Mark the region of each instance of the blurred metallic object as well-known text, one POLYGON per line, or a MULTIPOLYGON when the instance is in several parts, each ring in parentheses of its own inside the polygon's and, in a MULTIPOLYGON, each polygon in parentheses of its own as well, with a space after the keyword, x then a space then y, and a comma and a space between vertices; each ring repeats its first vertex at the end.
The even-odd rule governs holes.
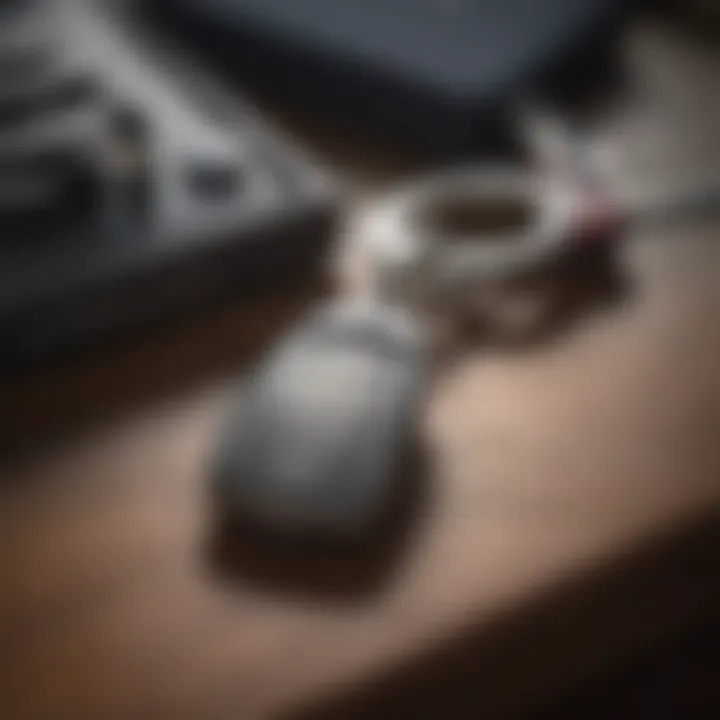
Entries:
POLYGON ((38 1, 5 3, 0 9, 0 225, 5 244, 12 238, 74 223, 95 199, 100 186, 97 153, 101 129, 99 116, 101 87, 94 70, 70 57, 60 41, 61 33, 60 16, 56 5, 38 1))
POLYGON ((265 360, 245 387, 224 428, 211 468, 212 493, 221 519, 283 536, 358 541, 368 536, 388 509, 394 490, 394 473, 419 429, 430 363, 427 329, 405 308, 366 298, 360 301, 343 299, 313 311, 265 360))
POLYGON ((567 251, 573 240, 574 223, 578 212, 577 202, 570 191, 558 183, 548 183, 516 167, 463 168, 423 179, 383 198, 361 218, 358 233, 367 238, 377 268, 377 291, 380 295, 424 304, 457 300, 462 293, 475 291, 479 285, 511 280, 567 251))
POLYGON ((628 224, 639 226, 686 222, 696 217, 720 213, 720 173, 706 178, 700 178, 692 182, 682 182, 648 191, 638 191, 617 199, 619 207, 628 224))
POLYGON ((68 0, 61 2, 39 1, 2 8, 0 18, 0 369, 17 369, 93 345, 152 322, 170 320, 220 299, 281 290, 289 283, 319 278, 334 214, 334 203, 323 173, 276 134, 242 98, 220 86, 161 35, 139 5, 121 0, 68 0))
POLYGON ((427 310, 447 313, 471 311, 498 321, 508 308, 520 304, 530 323, 546 312, 553 284, 563 280, 546 271, 585 251, 613 253, 614 241, 632 226, 686 221, 700 214, 720 212, 720 176, 659 190, 618 196, 577 173, 573 174, 479 165, 430 176, 383 197, 362 215, 352 231, 359 241, 367 244, 375 276, 374 292, 378 297, 427 310))

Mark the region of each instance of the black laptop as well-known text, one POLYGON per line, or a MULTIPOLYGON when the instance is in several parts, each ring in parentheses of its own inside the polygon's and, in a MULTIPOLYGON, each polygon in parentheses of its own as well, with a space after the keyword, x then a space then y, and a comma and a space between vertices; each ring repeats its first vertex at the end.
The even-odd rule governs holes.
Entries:
POLYGON ((188 36, 232 71, 238 79, 276 97, 281 97, 332 119, 426 151, 460 153, 481 150, 503 133, 508 116, 525 96, 587 82, 605 61, 626 7, 622 0, 150 0, 188 36))

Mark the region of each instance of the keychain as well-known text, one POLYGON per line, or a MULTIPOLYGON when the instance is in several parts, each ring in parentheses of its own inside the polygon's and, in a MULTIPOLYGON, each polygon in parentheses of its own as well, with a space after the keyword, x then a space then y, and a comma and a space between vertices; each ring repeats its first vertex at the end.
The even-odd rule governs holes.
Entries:
POLYGON ((481 166, 429 176, 381 198, 357 218, 352 236, 367 247, 374 279, 364 298, 338 300, 318 309, 286 338, 259 368, 224 431, 212 472, 213 490, 224 515, 241 517, 280 533, 348 537, 358 535, 378 517, 392 491, 393 470, 409 438, 416 432, 430 378, 435 337, 429 315, 451 316, 471 311, 493 317, 498 305, 488 299, 503 295, 508 302, 528 282, 543 300, 543 278, 558 283, 558 275, 548 272, 560 262, 589 250, 612 253, 614 240, 632 226, 680 218, 690 213, 720 209, 720 183, 713 181, 647 197, 614 198, 589 183, 572 180, 565 174, 532 173, 521 168, 481 166))

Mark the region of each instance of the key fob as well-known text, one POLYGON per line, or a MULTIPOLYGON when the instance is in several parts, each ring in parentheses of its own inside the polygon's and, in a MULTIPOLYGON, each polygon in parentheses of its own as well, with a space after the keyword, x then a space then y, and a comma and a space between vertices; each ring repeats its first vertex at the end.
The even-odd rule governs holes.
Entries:
POLYGON ((315 311, 268 357, 251 380, 224 431, 211 473, 214 494, 224 517, 240 517, 267 530, 292 533, 354 535, 371 525, 381 514, 391 494, 396 462, 416 433, 428 370, 428 345, 423 328, 406 309, 370 300, 337 302, 315 311))

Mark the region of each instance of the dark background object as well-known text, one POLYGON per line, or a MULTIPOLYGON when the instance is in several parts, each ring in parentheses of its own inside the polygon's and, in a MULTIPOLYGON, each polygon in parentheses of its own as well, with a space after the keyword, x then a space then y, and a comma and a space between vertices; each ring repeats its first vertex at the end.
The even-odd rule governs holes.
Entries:
POLYGON ((92 4, 32 5, 16 10, 29 38, 21 43, 8 25, 0 39, 7 63, 30 49, 42 51, 19 79, 14 73, 0 81, 0 309, 0 370, 22 370, 157 322, 184 317, 227 298, 264 294, 321 274, 333 216, 331 199, 323 176, 272 131, 249 105, 216 85, 164 40, 162 33, 129 3, 108 0, 92 4), (48 35, 50 12, 65 11, 48 35), (18 178, 23 178, 25 195, 18 197, 18 178), (58 57, 71 61, 58 72, 58 57))
POLYGON ((183 34, 217 59, 241 80, 274 97, 283 98, 311 111, 423 151, 448 155, 482 151, 506 140, 516 106, 530 95, 581 86, 609 59, 626 3, 616 0, 493 0, 482 2, 461 0, 339 0, 148 0, 167 17, 172 17, 183 34))

